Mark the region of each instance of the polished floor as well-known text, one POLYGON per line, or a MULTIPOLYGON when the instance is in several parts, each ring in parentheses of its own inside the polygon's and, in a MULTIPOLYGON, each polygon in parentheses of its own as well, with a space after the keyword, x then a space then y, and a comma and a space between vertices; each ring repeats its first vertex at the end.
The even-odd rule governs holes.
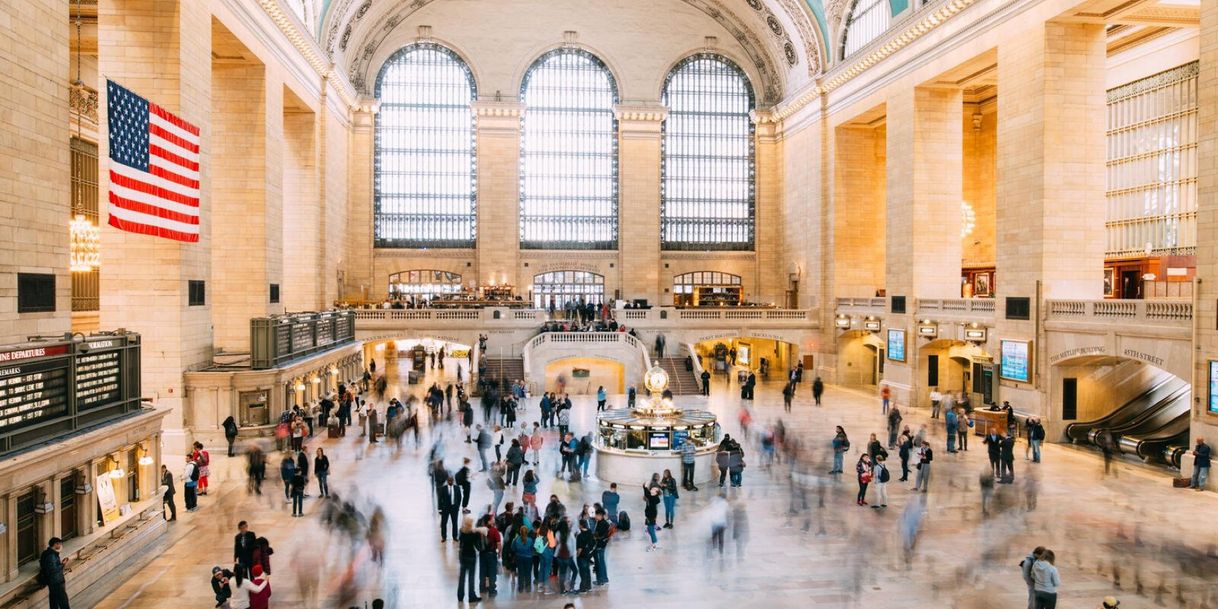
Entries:
MULTIPOLYGON (((580 608, 643 607, 654 609, 701 607, 761 608, 910 607, 987 608, 1026 607, 1026 592, 1017 564, 1037 544, 1055 549, 1063 582, 1058 607, 1092 609, 1107 595, 1119 596, 1122 608, 1166 607, 1218 609, 1218 496, 1173 489, 1168 473, 1133 464, 1120 465, 1117 473, 1106 477, 1098 455, 1070 447, 1046 446, 1043 464, 1026 462, 1018 446, 1014 485, 999 485, 990 515, 982 516, 979 473, 988 466, 979 437, 971 440, 969 452, 946 454, 942 429, 923 412, 905 414, 908 425, 927 424, 937 456, 929 493, 919 496, 893 478, 887 510, 856 507, 853 465, 870 434, 884 428, 879 404, 869 391, 829 387, 822 408, 814 407, 805 381, 790 414, 784 413, 778 383, 762 384, 752 407, 754 429, 780 419, 804 449, 794 473, 787 463, 764 468, 755 445, 749 451, 743 488, 726 492, 733 524, 725 554, 708 553, 709 506, 721 490, 710 485, 680 497, 676 528, 660 532, 660 550, 650 553, 642 523, 641 480, 621 480, 623 507, 635 518, 635 531, 615 537, 608 550, 610 585, 578 598, 515 593, 501 580, 502 592, 485 606, 560 608, 570 599, 580 608), (845 425, 853 446, 845 477, 828 476, 833 425, 845 425)), ((319 524, 317 498, 306 499, 306 518, 292 518, 274 473, 262 498, 248 496, 242 460, 213 459, 213 489, 195 513, 180 512, 161 555, 126 581, 99 609, 205 608, 214 606, 208 580, 212 566, 229 563, 236 522, 243 519, 274 545, 271 607, 363 607, 375 597, 386 598, 388 607, 436 607, 456 604, 456 544, 440 544, 424 464, 431 441, 443 438, 448 468, 455 470, 464 456, 476 456, 453 428, 424 434, 423 446, 397 452, 388 445, 367 446, 355 431, 340 439, 313 439, 331 455, 333 491, 356 499, 366 513, 376 504, 387 512, 389 528, 384 567, 370 561, 365 547, 337 538, 319 524), (339 600, 344 583, 355 595, 339 600)), ((688 407, 707 407, 719 414, 726 431, 738 436, 738 389, 718 378, 711 396, 681 398, 688 407)), ((591 480, 573 485, 543 474, 539 497, 557 493, 571 510, 597 500, 609 481, 591 480)), ((588 430, 596 404, 591 396, 575 396, 574 429, 588 430)), ((471 505, 486 505, 490 496, 482 478, 476 478, 471 505)), ((552 473, 557 456, 550 437, 540 470, 552 473)), ((391 392, 421 391, 423 385, 397 386, 391 392)), ((534 398, 524 421, 536 419, 534 398)))

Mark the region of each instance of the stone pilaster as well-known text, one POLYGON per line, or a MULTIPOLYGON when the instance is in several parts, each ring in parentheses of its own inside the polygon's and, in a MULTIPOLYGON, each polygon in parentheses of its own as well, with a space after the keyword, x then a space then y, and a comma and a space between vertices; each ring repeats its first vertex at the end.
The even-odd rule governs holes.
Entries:
MULTIPOLYGON (((211 362, 212 340, 210 305, 188 306, 188 280, 210 281, 213 208, 211 195, 213 139, 210 126, 212 20, 207 3, 172 0, 100 0, 98 7, 99 72, 201 128, 200 240, 196 243, 184 243, 116 230, 102 223, 101 307, 100 323, 103 328, 122 327, 142 334, 142 392, 171 413, 164 420, 166 449, 173 454, 183 454, 190 439, 183 427, 183 370, 211 362)), ((107 218, 108 166, 108 139, 105 128, 100 130, 99 186, 102 218, 107 218)), ((103 94, 99 114, 106 116, 106 100, 103 94)), ((214 289, 207 289, 209 301, 214 295, 214 289)))
POLYGON ((750 300, 775 303, 779 306, 785 306, 786 292, 792 285, 788 276, 794 267, 782 257, 783 237, 781 212, 783 195, 782 184, 782 148, 780 144, 778 124, 769 118, 769 113, 754 113, 755 127, 755 191, 754 244, 757 284, 751 291, 750 300))
POLYGON ((466 284, 475 279, 478 285, 505 280, 517 286, 519 293, 524 294, 533 277, 517 277, 520 238, 519 203, 520 192, 519 165, 522 105, 517 102, 479 101, 472 104, 477 118, 477 133, 478 193, 476 277, 465 277, 466 284))
POLYGON ((373 187, 375 114, 378 106, 374 100, 366 99, 353 111, 348 168, 348 197, 350 202, 344 239, 347 262, 344 299, 365 300, 387 293, 387 276, 376 282, 373 276, 373 187))
POLYGON ((619 126, 619 173, 620 177, 619 206, 619 261, 617 267, 622 299, 647 298, 651 303, 669 304, 661 297, 665 286, 660 271, 660 208, 662 124, 667 115, 667 108, 658 104, 618 105, 615 110, 619 126))
POLYGON ((305 107, 299 100, 289 99, 290 93, 286 93, 282 110, 282 147, 283 219, 282 232, 284 283, 282 290, 284 308, 293 311, 318 310, 325 307, 322 297, 324 283, 330 278, 331 270, 325 266, 323 251, 328 247, 323 230, 325 222, 325 201, 320 191, 318 147, 318 114, 305 107))

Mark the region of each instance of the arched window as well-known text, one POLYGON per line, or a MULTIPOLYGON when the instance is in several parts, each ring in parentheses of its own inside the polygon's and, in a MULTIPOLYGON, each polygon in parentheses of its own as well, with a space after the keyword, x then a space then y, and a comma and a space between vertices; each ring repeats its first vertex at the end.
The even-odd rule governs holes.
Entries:
POLYGON ((399 50, 383 66, 377 80, 375 94, 381 105, 376 118, 374 217, 375 247, 398 248, 474 248, 476 233, 476 166, 474 120, 470 103, 476 98, 475 84, 469 67, 450 49, 431 43, 416 43, 399 50))
POLYGON ((722 306, 738 306, 743 299, 742 282, 741 276, 729 273, 710 271, 698 271, 674 276, 673 285, 674 305, 679 306, 711 307, 722 306))
POLYGON ((538 274, 534 276, 532 289, 534 306, 539 309, 548 309, 552 306, 557 310, 562 310, 567 302, 600 304, 604 302, 605 295, 604 276, 599 274, 586 271, 565 270, 538 274))
POLYGON ((421 301, 429 301, 434 298, 454 295, 462 292, 462 274, 437 270, 417 269, 395 273, 389 276, 389 293, 391 297, 421 301))
POLYGON ((524 104, 521 144, 520 246, 525 249, 616 249, 618 234, 618 171, 617 122, 613 110, 619 98, 614 78, 601 60, 584 50, 565 48, 546 53, 531 66, 523 79, 521 97, 524 104))
POLYGON ((889 28, 891 16, 891 8, 888 0, 855 0, 850 12, 845 21, 845 35, 842 45, 841 58, 845 59, 883 34, 889 28))
POLYGON ((661 198, 661 247, 670 250, 748 250, 753 248, 755 177, 754 152, 754 126, 749 114, 755 105, 752 90, 744 72, 728 59, 717 55, 702 53, 683 60, 667 76, 662 95, 668 114, 663 126, 661 198))

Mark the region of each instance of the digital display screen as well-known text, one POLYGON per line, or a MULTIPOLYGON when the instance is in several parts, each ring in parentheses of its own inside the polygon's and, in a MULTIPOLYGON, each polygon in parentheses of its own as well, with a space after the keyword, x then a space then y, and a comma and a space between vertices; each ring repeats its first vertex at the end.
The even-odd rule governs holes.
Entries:
POLYGON ((70 357, 63 357, 50 360, 18 365, 0 365, 0 432, 6 432, 48 419, 66 415, 68 408, 68 387, 67 380, 70 357))
POLYGON ((673 449, 680 449, 689 436, 689 430, 680 430, 678 431, 673 431, 672 438, 673 449))
POLYGON ((1001 353, 1000 374, 1002 378, 1019 382, 1030 382, 1030 345, 1029 341, 1001 340, 1001 353))
POLYGON ((78 355, 75 380, 76 390, 77 410, 81 411, 121 400, 121 351, 114 351, 78 355))
POLYGON ((889 329, 887 336, 887 359, 893 361, 904 362, 906 359, 905 346, 905 331, 902 329, 889 329))
POLYGON ((670 448, 670 436, 668 432, 648 432, 648 449, 653 450, 666 450, 670 448))
POLYGON ((1208 362, 1209 366, 1209 395, 1208 412, 1218 414, 1218 361, 1212 360, 1208 362))

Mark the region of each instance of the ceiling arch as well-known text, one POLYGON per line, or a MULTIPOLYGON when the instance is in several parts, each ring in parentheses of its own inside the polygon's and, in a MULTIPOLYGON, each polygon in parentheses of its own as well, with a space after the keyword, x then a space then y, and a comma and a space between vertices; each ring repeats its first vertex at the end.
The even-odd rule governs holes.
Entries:
MULTIPOLYGON (((761 77, 758 86, 759 100, 771 106, 817 77, 825 68, 827 57, 821 16, 806 2, 818 3, 822 0, 680 0, 715 20, 744 49, 749 61, 761 77)), ((402 22, 425 6, 443 0, 325 0, 318 32, 320 43, 341 71, 346 73, 357 90, 366 92, 377 68, 371 64, 380 46, 402 22)))

